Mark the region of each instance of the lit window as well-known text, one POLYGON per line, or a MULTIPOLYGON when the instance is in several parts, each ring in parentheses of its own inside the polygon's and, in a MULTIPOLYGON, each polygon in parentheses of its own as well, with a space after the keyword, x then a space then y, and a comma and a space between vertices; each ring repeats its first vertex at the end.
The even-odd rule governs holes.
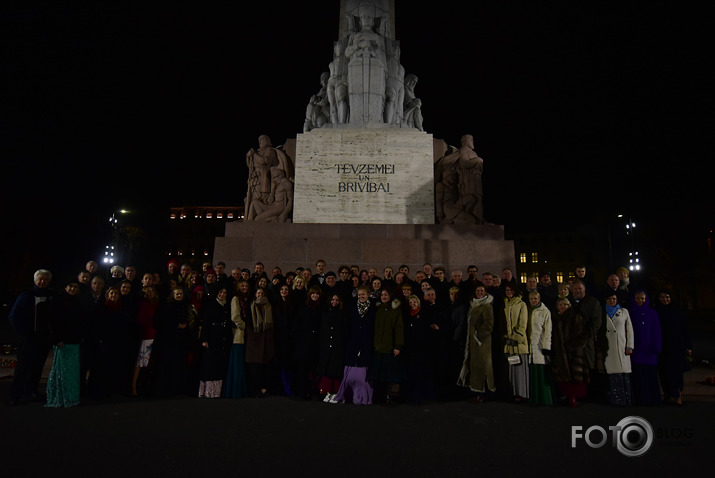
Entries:
POLYGON ((520 279, 521 283, 526 283, 527 281, 527 273, 523 272, 520 275, 520 279))
POLYGON ((526 263, 527 261, 526 257, 526 253, 520 253, 520 263, 526 263))
POLYGON ((172 213, 170 216, 170 219, 176 219, 177 215, 176 217, 176 214, 172 213))
POLYGON ((206 218, 210 219, 211 217, 212 219, 212 212, 211 214, 210 212, 206 214, 206 218))
POLYGON ((531 254, 531 262, 534 263, 538 263, 538 253, 535 252, 531 254))
POLYGON ((233 213, 228 213, 227 215, 227 219, 233 219, 234 215, 233 217, 233 213))
POLYGON ((563 283, 564 281, 564 276, 563 272, 556 272, 556 279, 558 283, 563 283))

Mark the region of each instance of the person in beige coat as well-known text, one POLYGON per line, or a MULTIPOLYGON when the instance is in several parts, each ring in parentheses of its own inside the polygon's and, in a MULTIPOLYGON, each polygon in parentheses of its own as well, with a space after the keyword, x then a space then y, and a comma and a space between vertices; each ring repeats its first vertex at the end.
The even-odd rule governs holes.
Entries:
POLYGON ((605 297, 605 309, 606 315, 604 320, 605 336, 609 345, 604 357, 604 367, 608 377, 608 384, 607 399, 609 404, 620 406, 632 406, 631 365, 630 356, 633 350, 634 344, 633 328, 628 310, 619 305, 617 296, 614 291, 605 297))
POLYGON ((528 308, 521 298, 519 292, 513 284, 509 283, 504 287, 504 314, 506 322, 506 329, 504 351, 508 357, 509 365, 509 380, 512 390, 514 401, 518 403, 529 398, 529 347, 527 331, 528 325, 528 308))
POLYGON ((231 300, 231 319, 233 326, 233 339, 229 359, 229 365, 226 383, 225 398, 242 398, 247 396, 247 390, 245 364, 245 336, 246 320, 250 318, 250 304, 249 285, 246 280, 240 279, 236 285, 236 292, 234 296, 231 300))
POLYGON ((471 300, 467 318, 467 338, 465 346, 463 365, 457 382, 459 386, 469 387, 471 391, 477 393, 474 403, 482 403, 483 395, 488 391, 495 392, 494 377, 492 363, 492 332, 494 327, 493 296, 489 295, 483 285, 478 285, 475 290, 474 295, 471 300))

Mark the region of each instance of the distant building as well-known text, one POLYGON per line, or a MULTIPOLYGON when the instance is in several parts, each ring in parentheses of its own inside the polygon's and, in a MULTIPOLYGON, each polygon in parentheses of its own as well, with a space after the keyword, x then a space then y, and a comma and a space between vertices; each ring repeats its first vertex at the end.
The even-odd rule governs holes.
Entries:
MULTIPOLYGON (((506 238, 514 241, 516 270, 515 276, 519 282, 525 283, 528 276, 538 276, 543 272, 549 272, 553 283, 566 282, 569 277, 573 277, 575 269, 578 265, 585 265, 589 274, 598 281, 604 280, 610 264, 610 257, 607 234, 595 227, 585 227, 564 231, 536 232, 512 232, 506 231, 506 238)), ((489 271, 496 273, 501 271, 489 271)))
POLYGON ((215 238, 224 235, 226 222, 242 221, 244 216, 244 208, 233 206, 187 206, 183 207, 171 207, 168 212, 168 224, 166 229, 164 246, 166 259, 176 258, 180 262, 189 262, 195 267, 199 267, 205 261, 212 261, 215 238))

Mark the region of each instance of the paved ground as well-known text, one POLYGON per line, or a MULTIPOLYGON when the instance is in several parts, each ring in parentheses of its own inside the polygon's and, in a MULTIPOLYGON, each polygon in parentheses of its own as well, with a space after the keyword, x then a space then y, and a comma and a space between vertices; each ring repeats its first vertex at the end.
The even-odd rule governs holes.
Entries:
MULTIPOLYGON (((297 402, 281 396, 263 399, 215 400, 189 398, 154 400, 114 397, 102 402, 87 401, 71 409, 46 409, 38 402, 12 408, 4 405, 10 384, 8 379, 0 379, 0 423, 3 433, 1 477, 44 477, 58 473, 79 477, 189 477, 249 473, 254 476, 377 477, 473 477, 485 474, 498 477, 583 475, 588 476, 634 476, 643 473, 690 475, 709 472, 715 447, 715 387, 698 383, 715 373, 703 360, 713 363, 713 356, 706 352, 698 357, 698 364, 686 375, 685 406, 618 408, 589 403, 575 409, 492 402, 476 405, 466 401, 429 403, 419 407, 404 405, 398 407, 335 405, 318 402, 297 402), (580 437, 572 448, 572 427, 579 427, 582 434, 592 427, 607 429, 634 416, 643 417, 652 427, 653 444, 643 456, 629 458, 613 447, 610 435, 602 448, 592 448, 580 437)), ((715 341, 696 331, 695 350, 712 351, 715 341)), ((594 428, 588 436, 592 443, 601 441, 600 429, 594 428)), ((7 374, 8 369, 0 369, 0 376, 7 374)))

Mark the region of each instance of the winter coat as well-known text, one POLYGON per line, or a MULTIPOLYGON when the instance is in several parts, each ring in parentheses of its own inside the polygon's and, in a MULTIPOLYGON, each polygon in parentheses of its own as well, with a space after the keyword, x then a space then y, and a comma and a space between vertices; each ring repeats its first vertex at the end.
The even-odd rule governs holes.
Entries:
POLYGON ((490 391, 495 390, 492 362, 492 333, 494 325, 493 298, 490 294, 481 299, 472 299, 467 318, 467 329, 463 363, 458 380, 457 385, 468 387, 472 390, 478 392, 484 392, 484 382, 490 391))
POLYGON ((346 334, 347 319, 345 311, 337 307, 325 307, 322 312, 322 317, 320 322, 319 355, 316 371, 316 375, 337 378, 342 378, 344 370, 344 357, 346 334))
POLYGON ((529 354, 529 348, 527 332, 528 320, 528 314, 527 307, 520 297, 504 298, 504 307, 506 323, 506 336, 507 342, 504 348, 504 352, 509 355, 520 354, 529 354))
POLYGON ((610 374, 625 373, 631 373, 631 367, 630 356, 626 354, 626 349, 633 349, 634 345, 634 339, 632 323, 627 309, 620 308, 611 319, 607 314, 604 320, 604 324, 608 346, 608 350, 605 356, 604 364, 606 373, 610 374))
POLYGON ((404 327, 401 308, 401 302, 397 299, 393 299, 390 303, 378 305, 375 317, 374 344, 375 351, 379 353, 386 353, 391 354, 395 349, 400 350, 404 347, 404 327))
POLYGON ((642 306, 635 304, 631 307, 630 312, 634 338, 634 347, 630 362, 645 365, 650 365, 654 366, 658 364, 658 356, 661 352, 662 348, 662 337, 658 313, 646 303, 642 306))
POLYGON ((546 362, 543 350, 551 350, 552 332, 552 323, 551 312, 544 303, 540 303, 538 307, 530 310, 529 331, 530 338, 529 342, 530 348, 530 361, 534 364, 545 364, 546 362))
POLYGON ((245 338, 246 320, 250 315, 250 305, 249 301, 242 300, 238 296, 234 296, 231 300, 231 320, 234 325, 232 344, 245 344, 245 338))

